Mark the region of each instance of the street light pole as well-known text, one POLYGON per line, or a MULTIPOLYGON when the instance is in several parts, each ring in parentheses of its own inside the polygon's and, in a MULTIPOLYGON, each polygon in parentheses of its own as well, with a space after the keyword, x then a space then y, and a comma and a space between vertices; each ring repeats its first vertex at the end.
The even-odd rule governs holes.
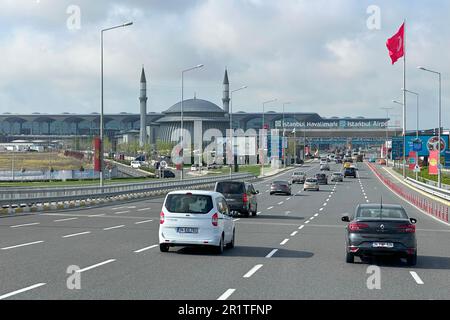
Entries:
POLYGON ((282 125, 283 135, 282 144, 283 162, 283 167, 286 168, 286 163, 285 146, 285 123, 284 125, 285 119, 285 105, 292 103, 290 102, 286 102, 284 103, 283 104, 283 116, 282 125))
MULTIPOLYGON (((262 121, 262 129, 264 129, 265 121, 265 104, 277 101, 277 99, 271 99, 273 100, 269 100, 262 103, 263 108, 262 121)), ((264 148, 260 148, 262 152, 261 151, 260 155, 262 159, 260 159, 261 165, 261 175, 264 176, 264 148)), ((266 136, 267 138, 267 135, 266 136)))
POLYGON ((233 159, 230 164, 230 180, 232 177, 232 166, 234 162, 234 153, 233 136, 232 120, 232 116, 233 92, 239 91, 247 88, 247 86, 243 86, 239 88, 234 90, 231 90, 230 93, 230 110, 229 115, 230 139, 231 155, 233 158, 233 159))
POLYGON ((100 187, 103 187, 104 181, 104 172, 103 153, 104 119, 104 101, 103 68, 103 36, 104 32, 114 29, 129 26, 133 24, 133 22, 130 22, 123 24, 101 30, 101 102, 100 125, 100 154, 99 158, 100 162, 100 187))
POLYGON ((184 93, 184 73, 189 71, 203 67, 203 63, 198 65, 184 70, 182 70, 182 74, 181 81, 182 79, 181 88, 181 108, 180 113, 181 119, 180 124, 181 130, 180 135, 181 133, 181 169, 180 180, 182 181, 184 177, 184 136, 183 132, 184 128, 183 107, 184 93))
POLYGON ((431 70, 420 66, 416 67, 421 70, 430 72, 438 75, 439 81, 439 101, 438 122, 438 187, 441 188, 441 165, 440 161, 441 147, 441 73, 436 71, 431 70))
MULTIPOLYGON (((392 100, 392 102, 398 104, 402 106, 403 114, 403 127, 402 131, 403 137, 403 151, 402 170, 402 174, 404 179, 406 179, 406 134, 406 111, 405 104, 397 101, 396 100, 392 100)), ((404 100, 406 99, 406 95, 404 95, 404 100)))
MULTIPOLYGON (((388 149, 387 145, 388 137, 388 122, 386 125, 386 130, 385 147, 386 149, 385 154, 386 166, 388 163, 388 149)), ((385 110, 386 112, 386 116, 388 120, 389 118, 389 110, 393 109, 393 107, 382 107, 381 109, 385 110)))
MULTIPOLYGON (((414 92, 409 90, 405 90, 405 92, 407 92, 416 96, 416 140, 420 139, 419 138, 419 93, 414 92)), ((418 152, 416 152, 416 166, 418 166, 418 152)), ((418 180, 418 172, 416 172, 416 180, 418 180)))

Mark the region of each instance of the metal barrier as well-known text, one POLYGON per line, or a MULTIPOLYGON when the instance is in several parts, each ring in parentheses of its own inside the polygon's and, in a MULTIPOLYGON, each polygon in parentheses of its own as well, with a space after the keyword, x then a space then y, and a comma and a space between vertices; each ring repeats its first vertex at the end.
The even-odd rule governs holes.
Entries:
POLYGON ((447 200, 450 200, 450 190, 446 190, 438 187, 417 181, 408 177, 407 176, 406 181, 406 182, 421 190, 447 200))
MULTIPOLYGON (((445 222, 449 222, 449 207, 441 205, 437 203, 421 197, 418 195, 410 192, 401 186, 398 185, 393 182, 380 173, 374 165, 370 163, 368 163, 369 168, 373 171, 378 178, 390 189, 403 198, 417 207, 421 209, 425 212, 445 222)), ((427 186, 428 188, 431 186, 427 186)))
MULTIPOLYGON (((0 191, 0 207, 5 207, 25 205, 29 206, 37 204, 91 199, 102 199, 124 195, 128 195, 161 191, 168 191, 206 185, 210 185, 218 181, 230 180, 230 175, 225 175, 194 178, 182 181, 178 180, 149 182, 140 183, 111 185, 102 187, 97 186, 83 187, 79 187, 27 189, 8 189, 0 191)), ((254 175, 247 173, 232 174, 232 179, 251 179, 256 177, 254 175)))

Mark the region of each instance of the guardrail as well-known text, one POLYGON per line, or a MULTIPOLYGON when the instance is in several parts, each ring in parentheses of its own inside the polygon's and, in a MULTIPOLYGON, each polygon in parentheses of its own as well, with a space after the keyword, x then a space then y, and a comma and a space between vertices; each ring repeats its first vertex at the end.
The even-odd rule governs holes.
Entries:
POLYGON ((421 190, 447 200, 450 200, 450 190, 446 190, 438 187, 417 181, 414 179, 407 177, 406 182, 421 190))
MULTIPOLYGON (((216 182, 230 179, 230 175, 215 176, 195 178, 181 181, 177 180, 150 182, 127 184, 122 184, 110 185, 102 187, 97 186, 81 187, 52 188, 30 189, 9 189, 0 191, 0 207, 23 206, 33 206, 37 204, 52 203, 60 203, 70 201, 93 199, 102 199, 115 197, 124 195, 143 194, 148 194, 158 192, 163 192, 191 187, 210 185, 216 182)), ((256 177, 254 175, 247 173, 232 174, 232 179, 251 179, 256 177)))
POLYGON ((403 198, 417 207, 421 209, 425 212, 439 219, 448 223, 449 221, 449 207, 440 205, 435 202, 429 200, 421 197, 418 195, 410 192, 401 186, 393 182, 380 173, 374 165, 368 162, 369 167, 381 181, 393 191, 403 198))

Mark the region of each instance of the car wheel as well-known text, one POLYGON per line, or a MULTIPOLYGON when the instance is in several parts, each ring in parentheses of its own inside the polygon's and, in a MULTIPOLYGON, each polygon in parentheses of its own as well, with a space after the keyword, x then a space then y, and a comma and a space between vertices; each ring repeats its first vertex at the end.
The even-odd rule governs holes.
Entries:
POLYGON ((408 255, 407 260, 407 264, 410 266, 415 266, 417 262, 417 253, 412 254, 414 255, 408 255))
POLYGON ((169 245, 164 243, 162 243, 158 246, 160 246, 160 251, 163 252, 168 252, 169 250, 169 245))
POLYGON ((227 248, 231 249, 234 248, 235 244, 235 229, 233 229, 233 234, 231 242, 227 245, 227 248))
POLYGON ((347 252, 346 255, 346 263, 354 263, 354 255, 351 253, 347 252))
POLYGON ((219 244, 215 249, 216 254, 222 254, 224 250, 224 237, 222 233, 221 239, 219 244))
POLYGON ((273 192, 270 192, 270 195, 273 195, 273 192))

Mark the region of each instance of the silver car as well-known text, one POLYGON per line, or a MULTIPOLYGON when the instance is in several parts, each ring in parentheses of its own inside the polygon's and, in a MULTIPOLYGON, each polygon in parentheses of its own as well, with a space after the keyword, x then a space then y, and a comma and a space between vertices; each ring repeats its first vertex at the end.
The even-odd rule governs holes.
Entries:
POLYGON ((315 178, 307 178, 305 181, 303 189, 305 191, 310 190, 319 191, 319 184, 317 179, 315 178))
POLYGON ((323 171, 325 170, 329 171, 330 169, 330 167, 328 163, 324 163, 326 164, 321 164, 320 166, 320 170, 323 171))
POLYGON ((306 178, 306 174, 305 173, 301 171, 297 171, 292 174, 292 184, 297 183, 304 183, 306 178))
POLYGON ((334 182, 343 182, 343 174, 340 172, 333 172, 331 176, 331 181, 334 182))

